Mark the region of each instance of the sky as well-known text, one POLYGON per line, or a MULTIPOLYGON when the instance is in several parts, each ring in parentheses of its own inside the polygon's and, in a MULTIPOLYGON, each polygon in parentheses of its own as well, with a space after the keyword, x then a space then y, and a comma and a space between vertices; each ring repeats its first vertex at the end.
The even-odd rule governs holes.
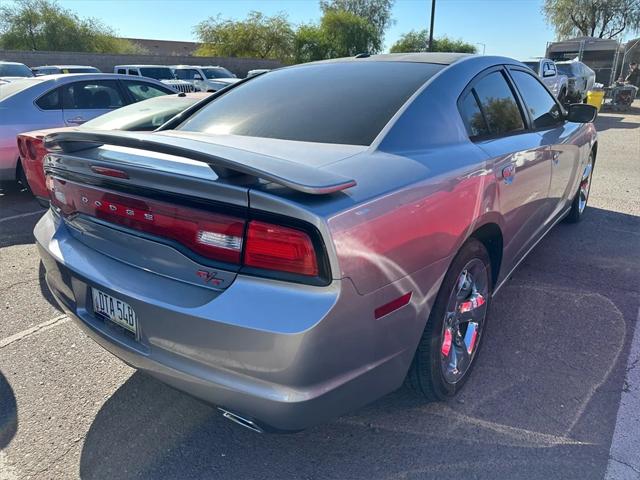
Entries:
MULTIPOLYGON (((321 14, 317 0, 58 0, 61 5, 74 11, 81 16, 92 16, 98 18, 124 37, 195 41, 193 26, 206 18, 219 15, 223 18, 242 19, 252 10, 258 10, 268 15, 284 12, 294 24, 317 22, 321 14)), ((547 26, 541 13, 542 0, 437 0, 434 32, 435 36, 445 35, 476 44, 479 53, 510 56, 519 59, 544 55, 547 42, 554 40, 554 31, 547 26)), ((431 0, 396 0, 392 13, 395 22, 385 35, 385 45, 387 49, 405 32, 422 29, 429 26, 431 0)))

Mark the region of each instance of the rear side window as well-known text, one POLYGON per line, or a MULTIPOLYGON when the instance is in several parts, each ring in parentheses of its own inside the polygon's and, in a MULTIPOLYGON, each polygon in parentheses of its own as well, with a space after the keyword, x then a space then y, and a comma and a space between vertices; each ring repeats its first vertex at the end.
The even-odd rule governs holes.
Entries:
POLYGON ((137 70, 133 69, 129 69, 128 72, 129 75, 140 76, 140 74, 137 70))
POLYGON ((122 82, 127 90, 133 97, 135 102, 136 102, 163 95, 176 93, 171 90, 147 83, 139 81, 130 81, 126 80, 122 82))
POLYGON ((43 110, 61 110, 60 92, 60 88, 56 88, 42 96, 36 101, 36 105, 43 110))
POLYGON ((303 65, 279 70, 255 78, 230 90, 198 111, 178 128, 183 130, 312 142, 361 145, 369 145, 398 110, 420 86, 441 69, 442 65, 406 62, 362 61, 355 60, 303 65))
POLYGON ((536 78, 526 72, 515 70, 511 74, 529 113, 534 123, 534 128, 538 129, 554 127, 563 121, 563 113, 557 103, 549 93, 536 78))
POLYGON ((126 74, 126 69, 119 68, 116 73, 119 74, 126 74))
POLYGON ((524 130, 525 126, 519 107, 513 93, 502 72, 493 72, 480 79, 474 86, 473 91, 475 91, 488 126, 490 134, 497 136, 505 135, 524 130))
POLYGON ((471 138, 485 136, 490 134, 487 124, 478 104, 473 91, 470 91, 463 99, 460 103, 460 112, 468 132, 471 138))
POLYGON ((63 109, 107 109, 118 108, 124 105, 125 101, 121 95, 116 80, 102 80, 100 81, 92 81, 72 83, 62 87, 63 95, 63 109))

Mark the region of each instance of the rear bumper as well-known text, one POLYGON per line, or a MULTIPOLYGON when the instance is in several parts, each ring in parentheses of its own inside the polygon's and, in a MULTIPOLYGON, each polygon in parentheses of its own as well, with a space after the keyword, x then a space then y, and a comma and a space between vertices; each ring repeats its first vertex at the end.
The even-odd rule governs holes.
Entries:
POLYGON ((169 279, 126 264, 90 249, 71 235, 64 224, 50 210, 39 222, 34 232, 47 273, 46 280, 54 296, 65 310, 88 335, 107 350, 132 366, 145 371, 174 387, 254 421, 263 428, 290 431, 306 428, 361 406, 397 388, 403 381, 424 323, 417 320, 414 302, 377 321, 369 316, 381 293, 361 297, 349 281, 335 281, 328 287, 313 287, 239 276, 227 290, 219 292, 169 279), (131 304, 139 317, 139 339, 133 337, 93 314, 90 290, 93 286, 131 304))

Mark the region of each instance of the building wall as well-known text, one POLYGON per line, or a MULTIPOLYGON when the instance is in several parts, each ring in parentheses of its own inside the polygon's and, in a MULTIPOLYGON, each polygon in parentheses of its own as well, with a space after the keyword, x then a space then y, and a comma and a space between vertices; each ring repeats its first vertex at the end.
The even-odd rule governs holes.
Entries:
POLYGON ((114 65, 127 64, 139 64, 172 65, 180 64, 195 65, 219 65, 225 67, 240 77, 246 76, 247 71, 254 69, 274 69, 284 65, 276 60, 241 58, 207 57, 199 57, 175 55, 121 55, 75 52, 18 51, 0 50, 0 60, 19 62, 23 63, 30 67, 46 65, 87 65, 94 66, 106 73, 112 73, 114 65))
POLYGON ((132 38, 122 38, 136 44, 145 49, 152 55, 165 55, 169 56, 182 55, 192 55, 200 45, 198 42, 174 41, 132 38))

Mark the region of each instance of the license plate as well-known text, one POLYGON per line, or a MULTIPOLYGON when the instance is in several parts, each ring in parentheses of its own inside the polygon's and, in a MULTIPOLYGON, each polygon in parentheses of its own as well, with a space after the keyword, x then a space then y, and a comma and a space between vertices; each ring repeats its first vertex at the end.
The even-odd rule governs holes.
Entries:
POLYGON ((99 290, 92 288, 93 306, 94 312, 103 317, 136 334, 137 332, 137 318, 135 312, 131 306, 126 303, 111 296, 99 290))

